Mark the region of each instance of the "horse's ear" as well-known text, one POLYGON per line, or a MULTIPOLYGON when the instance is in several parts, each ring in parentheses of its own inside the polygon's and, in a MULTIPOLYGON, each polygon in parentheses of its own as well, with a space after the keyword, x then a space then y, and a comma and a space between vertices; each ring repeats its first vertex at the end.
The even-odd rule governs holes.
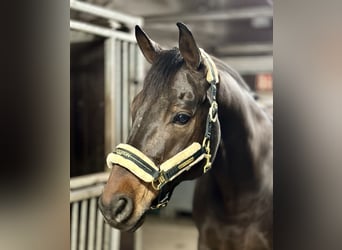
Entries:
POLYGON ((149 63, 153 63, 161 51, 162 49, 159 44, 158 44, 149 38, 143 30, 137 25, 135 27, 135 34, 137 42, 143 54, 149 63))
POLYGON ((177 25, 179 29, 179 46, 180 52, 186 63, 190 68, 196 69, 200 66, 201 60, 201 56, 200 51, 191 32, 187 27, 187 26, 182 23, 178 22, 177 25))

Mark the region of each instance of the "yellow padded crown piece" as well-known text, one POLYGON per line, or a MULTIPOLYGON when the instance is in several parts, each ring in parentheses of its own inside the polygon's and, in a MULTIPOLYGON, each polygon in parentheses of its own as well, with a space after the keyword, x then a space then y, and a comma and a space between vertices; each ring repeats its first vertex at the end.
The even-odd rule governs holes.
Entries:
POLYGON ((201 53, 202 59, 203 57, 203 62, 206 67, 208 71, 206 76, 206 80, 210 83, 214 81, 216 85, 219 82, 218 73, 216 66, 211 57, 201 48, 199 48, 201 53))

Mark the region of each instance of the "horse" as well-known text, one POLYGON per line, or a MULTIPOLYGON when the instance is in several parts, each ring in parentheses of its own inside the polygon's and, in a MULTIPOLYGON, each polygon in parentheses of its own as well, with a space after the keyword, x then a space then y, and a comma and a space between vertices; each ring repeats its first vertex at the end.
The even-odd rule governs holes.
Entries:
POLYGON ((123 231, 134 231, 142 225, 146 212, 150 209, 165 207, 175 187, 183 181, 197 179, 193 202, 193 217, 199 233, 198 242, 198 250, 265 249, 273 249, 273 120, 254 100, 252 91, 237 72, 218 59, 207 54, 203 49, 199 48, 189 28, 184 23, 177 23, 179 31, 179 48, 164 49, 147 35, 139 26, 135 27, 136 40, 144 56, 151 66, 145 78, 142 90, 134 98, 131 106, 132 124, 126 144, 119 144, 107 158, 107 163, 111 170, 108 180, 99 199, 99 208, 108 224, 123 231))

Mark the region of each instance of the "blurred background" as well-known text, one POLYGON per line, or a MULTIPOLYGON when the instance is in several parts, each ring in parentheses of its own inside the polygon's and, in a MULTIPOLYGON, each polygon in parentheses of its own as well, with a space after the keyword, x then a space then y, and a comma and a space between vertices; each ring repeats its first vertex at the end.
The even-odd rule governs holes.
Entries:
POLYGON ((271 106, 273 102, 273 15, 272 2, 265 0, 101 0, 76 1, 70 0, 70 83, 71 157, 70 175, 71 249, 133 249, 137 250, 172 249, 196 250, 197 240, 197 232, 191 219, 192 197, 195 181, 186 182, 177 187, 167 208, 151 212, 142 228, 135 233, 120 233, 104 224, 102 218, 97 209, 97 199, 108 176, 108 172, 105 165, 105 157, 118 143, 124 141, 129 132, 130 120, 129 106, 132 99, 142 87, 143 78, 149 66, 142 56, 135 42, 134 33, 134 25, 139 24, 151 38, 165 48, 177 47, 178 39, 178 30, 175 22, 182 21, 190 28, 199 46, 237 70, 258 96, 258 100, 262 105, 271 106))

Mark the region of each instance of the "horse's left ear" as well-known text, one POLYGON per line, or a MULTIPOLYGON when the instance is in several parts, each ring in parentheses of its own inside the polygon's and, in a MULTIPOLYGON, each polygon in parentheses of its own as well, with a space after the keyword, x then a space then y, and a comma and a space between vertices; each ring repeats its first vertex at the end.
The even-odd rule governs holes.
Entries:
POLYGON ((200 65, 201 61, 201 56, 200 51, 191 32, 187 27, 187 26, 182 23, 178 22, 177 25, 179 29, 179 49, 182 56, 187 65, 191 68, 197 70, 200 65))
POLYGON ((143 54, 148 62, 152 64, 156 59, 159 55, 162 50, 161 46, 148 37, 146 33, 137 25, 135 27, 135 34, 137 42, 137 43, 143 54))

